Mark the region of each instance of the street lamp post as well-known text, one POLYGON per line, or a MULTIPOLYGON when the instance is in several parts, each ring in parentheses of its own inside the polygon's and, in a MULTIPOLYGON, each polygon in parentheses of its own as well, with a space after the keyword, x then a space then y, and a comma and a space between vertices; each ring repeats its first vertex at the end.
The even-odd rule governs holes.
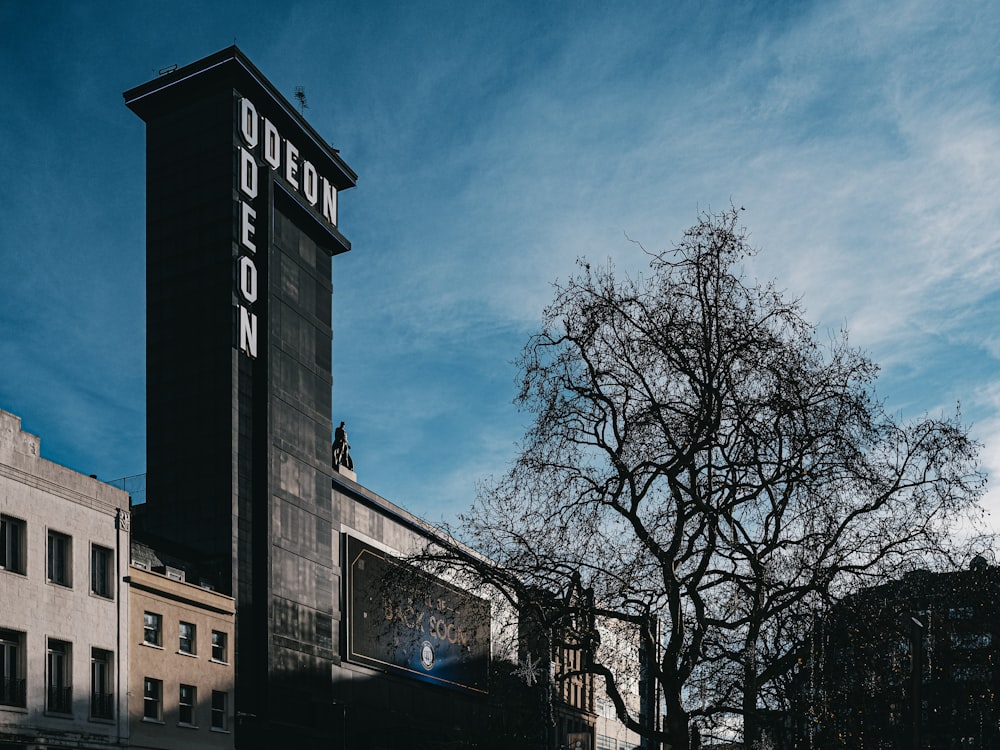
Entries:
POLYGON ((911 614, 910 618, 911 674, 911 697, 912 741, 914 750, 920 750, 921 746, 920 738, 921 714, 920 688, 922 676, 923 650, 922 645, 922 632, 925 624, 911 614))

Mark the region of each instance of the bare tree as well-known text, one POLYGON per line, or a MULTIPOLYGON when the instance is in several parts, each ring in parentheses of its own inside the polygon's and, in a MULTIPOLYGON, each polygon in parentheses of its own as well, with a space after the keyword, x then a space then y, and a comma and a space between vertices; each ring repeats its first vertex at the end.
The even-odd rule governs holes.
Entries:
POLYGON ((540 331, 530 339, 522 354, 519 405, 534 416, 517 458, 506 474, 483 485, 456 535, 483 555, 472 572, 588 651, 581 668, 602 679, 623 723, 653 741, 688 750, 695 724, 704 731, 727 725, 742 729, 749 745, 758 734, 765 709, 782 707, 782 685, 801 655, 812 611, 844 592, 919 560, 923 564, 948 551, 951 524, 976 507, 983 481, 977 470, 977 448, 956 416, 903 422, 887 412, 873 390, 878 367, 841 333, 822 346, 796 300, 789 300, 773 285, 748 281, 742 264, 752 254, 736 208, 719 214, 703 214, 674 249, 652 255, 646 276, 619 278, 612 268, 581 263, 579 274, 557 289, 540 331), (636 710, 637 650, 651 657, 644 673, 663 707, 662 721, 636 710), (583 589, 588 596, 552 596, 540 607, 537 591, 564 592, 583 589))

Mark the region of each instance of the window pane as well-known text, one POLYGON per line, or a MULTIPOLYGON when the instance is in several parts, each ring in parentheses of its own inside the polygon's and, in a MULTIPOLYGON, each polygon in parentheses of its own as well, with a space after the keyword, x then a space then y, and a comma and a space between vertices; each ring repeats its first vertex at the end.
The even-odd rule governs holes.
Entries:
POLYGON ((161 615, 149 612, 144 612, 144 643, 158 646, 162 645, 161 636, 161 624, 162 620, 161 615))
POLYGON ((228 728, 226 722, 227 714, 227 701, 228 697, 226 692, 217 691, 213 691, 212 696, 212 711, 211 724, 212 728, 224 730, 228 728))
POLYGON ((144 680, 144 718, 157 721, 161 720, 161 707, 162 681, 146 677, 144 680))
POLYGON ((26 706, 26 685, 24 665, 24 634, 19 632, 0 630, 0 705, 26 706))
POLYGON ((212 659, 218 661, 223 662, 227 662, 226 633, 212 630, 212 659))
POLYGON ((193 686, 181 684, 179 690, 179 694, 178 717, 179 723, 193 725, 195 724, 196 688, 193 686))
POLYGON ((64 713, 72 713, 72 707, 70 662, 70 644, 62 641, 50 639, 48 643, 47 662, 47 677, 48 681, 47 710, 51 712, 64 713))
POLYGON ((71 537, 51 530, 48 535, 48 579, 55 583, 66 586, 71 586, 71 537))
POLYGON ((196 653, 195 647, 196 639, 196 632, 195 625, 184 622, 180 622, 179 627, 179 650, 184 653, 192 654, 196 653))
POLYGON ((48 578, 51 582, 66 586, 71 586, 71 538, 58 532, 50 531, 48 535, 48 578))
POLYGON ((0 568, 21 574, 25 574, 25 523, 21 520, 6 516, 0 516, 0 568))
POLYGON ((112 567, 113 553, 110 549, 93 544, 91 560, 91 591, 98 595, 109 598, 113 597, 112 588, 112 567))
POLYGON ((112 719, 114 715, 113 695, 111 688, 111 652, 94 648, 92 652, 91 671, 91 716, 95 718, 112 719))

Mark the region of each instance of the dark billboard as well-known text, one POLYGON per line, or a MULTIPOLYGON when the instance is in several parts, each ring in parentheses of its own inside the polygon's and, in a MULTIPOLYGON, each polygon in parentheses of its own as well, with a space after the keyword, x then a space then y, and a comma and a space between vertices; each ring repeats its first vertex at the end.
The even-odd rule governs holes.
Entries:
POLYGON ((488 692, 488 670, 490 655, 490 607, 488 602, 440 579, 418 571, 383 552, 352 537, 347 537, 347 657, 350 661, 445 686, 481 693, 488 692))

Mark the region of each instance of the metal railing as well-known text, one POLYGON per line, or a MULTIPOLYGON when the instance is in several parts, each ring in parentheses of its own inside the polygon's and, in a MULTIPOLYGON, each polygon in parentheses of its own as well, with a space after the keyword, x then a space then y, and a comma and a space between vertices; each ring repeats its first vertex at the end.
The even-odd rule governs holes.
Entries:
POLYGON ((111 693, 96 693, 91 695, 91 717, 99 719, 114 719, 114 695, 111 693))
POLYGON ((105 483, 127 492, 131 497, 133 505, 141 504, 146 502, 146 479, 147 475, 143 473, 106 481, 105 483))
POLYGON ((48 693, 47 711, 55 713, 63 713, 67 714, 72 713, 72 690, 71 686, 49 686, 48 693))
POLYGON ((9 677, 0 678, 0 704, 22 707, 26 707, 26 679, 9 677))

